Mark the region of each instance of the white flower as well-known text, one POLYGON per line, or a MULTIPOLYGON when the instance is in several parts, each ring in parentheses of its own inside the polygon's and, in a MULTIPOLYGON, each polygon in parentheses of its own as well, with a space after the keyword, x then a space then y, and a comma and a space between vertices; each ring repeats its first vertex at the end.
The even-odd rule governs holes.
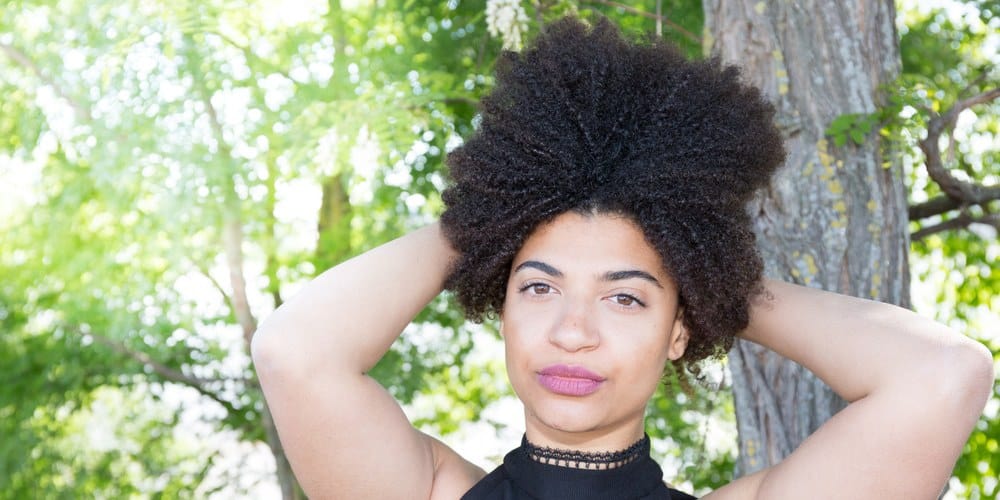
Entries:
POLYGON ((486 18, 489 33, 495 37, 499 37, 503 40, 503 49, 518 50, 522 47, 522 36, 527 30, 528 18, 519 0, 487 0, 486 18))

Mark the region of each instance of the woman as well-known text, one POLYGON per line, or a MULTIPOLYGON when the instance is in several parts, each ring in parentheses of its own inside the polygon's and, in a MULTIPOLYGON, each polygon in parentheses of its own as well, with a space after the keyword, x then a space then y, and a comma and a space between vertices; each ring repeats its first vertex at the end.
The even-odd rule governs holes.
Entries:
POLYGON ((571 17, 554 24, 521 54, 505 53, 497 64, 497 87, 483 102, 481 129, 449 157, 453 184, 442 194, 447 208, 440 221, 327 270, 268 318, 253 339, 254 361, 283 444, 300 483, 311 497, 360 499, 691 498, 664 485, 643 432, 643 412, 669 361, 682 368, 727 350, 737 335, 768 347, 812 370, 851 404, 820 428, 781 464, 738 479, 705 497, 716 499, 880 498, 936 498, 986 401, 993 382, 992 361, 985 348, 933 322, 892 306, 764 279, 744 205, 783 159, 780 136, 771 123, 773 111, 755 89, 740 84, 736 69, 720 67, 717 61, 689 62, 664 43, 629 43, 604 19, 591 29, 571 17), (499 314, 509 379, 525 410, 525 438, 489 476, 440 442, 414 429, 391 396, 366 375, 416 314, 445 287, 452 289, 471 319, 499 314))

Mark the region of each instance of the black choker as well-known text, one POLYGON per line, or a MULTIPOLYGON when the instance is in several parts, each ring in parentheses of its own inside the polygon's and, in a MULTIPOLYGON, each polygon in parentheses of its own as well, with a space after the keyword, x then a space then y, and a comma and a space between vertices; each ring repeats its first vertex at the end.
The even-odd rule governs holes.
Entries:
POLYGON ((579 469, 603 470, 616 468, 637 461, 650 453, 650 441, 648 435, 644 435, 644 437, 624 450, 612 452, 587 452, 539 447, 527 441, 526 436, 522 438, 522 448, 531 460, 541 463, 579 469))

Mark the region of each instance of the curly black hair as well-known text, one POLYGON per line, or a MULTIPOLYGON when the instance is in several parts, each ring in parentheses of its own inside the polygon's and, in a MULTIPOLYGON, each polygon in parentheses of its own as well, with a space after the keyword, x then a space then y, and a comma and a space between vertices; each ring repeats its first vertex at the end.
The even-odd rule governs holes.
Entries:
POLYGON ((773 122, 774 109, 756 88, 741 83, 738 68, 721 64, 717 58, 692 62, 667 42, 651 37, 629 41, 607 18, 599 18, 592 28, 577 18, 567 17, 550 25, 520 53, 504 51, 496 64, 496 88, 481 101, 481 123, 477 131, 446 158, 452 182, 442 195, 446 208, 441 218, 443 232, 460 255, 446 281, 470 319, 477 321, 502 311, 510 267, 517 251, 537 227, 568 211, 622 214, 637 222, 649 244, 660 253, 667 274, 676 281, 690 338, 679 367, 694 368, 693 362, 727 353, 736 334, 748 325, 750 300, 762 292, 762 265, 745 205, 757 189, 765 185, 784 158, 782 139, 773 122))

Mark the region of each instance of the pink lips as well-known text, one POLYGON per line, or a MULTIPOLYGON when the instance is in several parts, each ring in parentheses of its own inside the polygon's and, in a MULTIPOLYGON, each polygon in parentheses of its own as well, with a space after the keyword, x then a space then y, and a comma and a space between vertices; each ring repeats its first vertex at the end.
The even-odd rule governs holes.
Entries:
POLYGON ((571 396, 584 396, 595 392, 606 379, 584 368, 564 365, 553 365, 538 371, 538 380, 541 385, 554 393, 571 396))

